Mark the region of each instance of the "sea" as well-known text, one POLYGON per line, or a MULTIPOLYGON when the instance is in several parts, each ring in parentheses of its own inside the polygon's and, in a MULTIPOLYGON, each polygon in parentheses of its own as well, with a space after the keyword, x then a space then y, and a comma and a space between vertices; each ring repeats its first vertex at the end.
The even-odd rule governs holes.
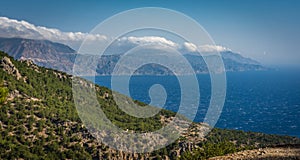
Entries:
MULTIPOLYGON (((247 131, 261 132, 269 134, 286 135, 300 137, 300 71, 251 71, 247 72, 226 72, 226 96, 224 105, 220 116, 215 126, 218 128, 231 129, 247 131)), ((178 111, 181 99, 181 89, 178 76, 142 76, 131 76, 127 85, 129 92, 125 92, 121 89, 116 91, 123 93, 132 98, 149 104, 151 100, 149 93, 151 86, 159 84, 163 87, 167 96, 163 108, 176 112, 178 111)), ((200 93, 199 104, 196 115, 193 120, 195 122, 203 122, 210 103, 211 95, 211 80, 209 74, 198 74, 197 77, 200 93)), ((83 77, 89 80, 94 80, 95 83, 106 87, 111 88, 111 76, 98 76, 94 77, 83 77)), ((185 79, 189 80, 188 75, 185 79)))

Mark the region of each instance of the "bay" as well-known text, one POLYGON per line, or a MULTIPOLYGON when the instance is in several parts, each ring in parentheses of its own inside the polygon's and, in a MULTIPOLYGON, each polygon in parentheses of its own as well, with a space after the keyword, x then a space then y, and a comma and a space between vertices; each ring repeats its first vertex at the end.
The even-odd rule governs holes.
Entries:
MULTIPOLYGON (((220 117, 215 127, 248 131, 261 132, 271 134, 287 135, 300 137, 300 72, 294 71, 255 71, 251 72, 227 72, 227 87, 225 103, 220 117)), ((177 112, 180 105, 181 95, 180 84, 176 76, 131 76, 128 86, 129 88, 129 94, 121 90, 116 90, 135 99, 149 104, 151 101, 149 94, 149 89, 156 84, 163 86, 167 95, 166 102, 163 108, 177 112)), ((198 122, 203 122, 208 106, 209 108, 211 88, 210 78, 208 74, 199 74, 197 76, 200 93, 200 100, 197 114, 193 121, 198 122)), ((111 76, 95 76, 95 83, 105 87, 111 88, 111 76)), ((84 77, 90 81, 93 77, 84 77)), ((187 81, 183 83, 188 83, 189 78, 185 77, 187 81)), ((122 75, 121 78, 119 76, 120 84, 122 80, 122 75)), ((190 95, 191 99, 194 95, 190 95)))

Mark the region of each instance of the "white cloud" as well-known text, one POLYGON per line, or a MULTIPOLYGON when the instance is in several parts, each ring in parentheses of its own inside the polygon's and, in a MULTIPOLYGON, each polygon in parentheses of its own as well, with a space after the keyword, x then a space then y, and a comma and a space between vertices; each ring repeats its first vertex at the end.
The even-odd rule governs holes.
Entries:
POLYGON ((0 37, 15 37, 33 39, 46 39, 51 41, 63 43, 69 45, 75 49, 78 49, 79 46, 84 39, 88 41, 95 41, 93 40, 102 41, 106 41, 107 37, 105 35, 95 34, 97 35, 92 35, 87 33, 77 32, 63 32, 57 29, 52 28, 48 28, 41 26, 36 26, 25 21, 20 21, 12 19, 10 19, 6 17, 0 17, 0 37))
POLYGON ((198 47, 201 53, 202 52, 206 53, 215 52, 219 52, 230 51, 232 50, 223 46, 215 45, 203 45, 198 47))
POLYGON ((230 51, 232 50, 228 48, 223 46, 217 45, 206 45, 196 46, 195 44, 188 42, 184 42, 182 46, 181 47, 182 50, 189 52, 197 52, 197 50, 203 53, 208 53, 219 52, 230 51))
POLYGON ((183 48, 189 52, 196 52, 197 50, 197 46, 195 44, 188 42, 184 42, 183 47, 183 48))
POLYGON ((123 37, 118 40, 121 43, 125 43, 125 44, 129 43, 138 45, 142 44, 146 44, 161 45, 166 45, 170 47, 176 48, 177 49, 179 45, 176 43, 163 37, 155 36, 149 36, 137 37, 131 36, 129 37, 123 37))
MULTIPOLYGON (((41 26, 37 26, 22 20, 20 21, 12 19, 5 17, 0 17, 0 37, 17 37, 31 39, 45 39, 56 42, 62 43, 68 45, 74 49, 77 50, 83 41, 84 40, 91 45, 99 45, 102 41, 102 44, 109 42, 112 37, 108 37, 104 35, 96 34, 92 34, 80 32, 64 32, 54 28, 49 28, 41 26)), ((136 45, 147 44, 157 45, 158 47, 161 45, 166 45, 175 49, 180 50, 184 52, 195 52, 198 50, 201 52, 209 53, 214 52, 230 51, 230 49, 222 46, 214 45, 207 45, 197 46, 194 44, 189 42, 185 42, 182 44, 175 42, 164 37, 154 36, 143 36, 139 37, 133 36, 124 37, 117 39, 116 45, 113 45, 114 48, 119 47, 121 52, 124 51, 121 47, 130 48, 136 46, 136 45)))

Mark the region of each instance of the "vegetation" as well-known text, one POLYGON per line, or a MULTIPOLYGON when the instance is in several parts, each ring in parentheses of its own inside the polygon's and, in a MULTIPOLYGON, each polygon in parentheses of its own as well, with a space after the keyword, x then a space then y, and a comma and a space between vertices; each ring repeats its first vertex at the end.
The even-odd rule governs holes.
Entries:
MULTIPOLYGON (((1 85, 0 92, 0 159, 85 159, 100 158, 104 159, 121 156, 128 158, 140 159, 144 157, 159 159, 165 159, 166 156, 172 159, 193 159, 205 158, 217 155, 221 155, 244 149, 274 145, 278 144, 299 143, 299 139, 291 137, 277 136, 248 132, 214 129, 206 138, 206 140, 193 143, 191 149, 185 146, 192 144, 187 137, 182 137, 178 140, 165 148, 149 153, 139 154, 125 153, 120 151, 116 151, 96 141, 87 130, 80 120, 73 101, 72 92, 72 78, 65 73, 37 66, 28 62, 22 62, 16 61, 3 52, 0 52, 0 61, 4 56, 9 57, 14 65, 21 74, 22 78, 17 81, 13 74, 9 74, 0 68, 1 85)), ((144 132, 156 130, 162 127, 161 116, 170 117, 176 115, 172 112, 163 110, 155 116, 147 119, 137 118, 126 114, 118 108, 115 102, 110 98, 104 98, 104 93, 109 93, 111 98, 111 91, 104 87, 96 86, 98 100, 106 116, 116 125, 122 128, 138 132, 144 132)), ((143 103, 135 101, 138 105, 143 103)))
POLYGON ((269 147, 273 147, 278 146, 284 144, 290 144, 292 143, 299 144, 299 139, 287 136, 270 135, 266 134, 251 132, 247 132, 234 130, 218 129, 216 128, 211 131, 207 137, 206 141, 201 142, 197 145, 201 146, 201 147, 189 152, 185 152, 179 159, 189 160, 194 159, 196 160, 201 159, 206 159, 212 157, 224 155, 244 150, 251 149, 269 147))
POLYGON ((1 82, 0 80, 0 104, 4 103, 7 97, 8 93, 8 89, 7 88, 2 85, 4 85, 2 80, 1 82))

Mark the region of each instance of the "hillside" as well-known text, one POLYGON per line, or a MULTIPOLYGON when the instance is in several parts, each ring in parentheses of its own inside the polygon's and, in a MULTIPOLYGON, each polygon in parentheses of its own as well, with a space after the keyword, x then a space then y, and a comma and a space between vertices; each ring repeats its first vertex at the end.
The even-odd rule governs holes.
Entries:
MULTIPOLYGON (((33 61, 37 65, 62 71, 70 74, 72 73, 73 65, 77 56, 82 56, 82 54, 79 54, 68 46, 66 45, 45 40, 36 40, 17 38, 0 38, 0 50, 9 53, 9 55, 16 59, 29 59, 33 61)), ((247 71, 266 70, 267 68, 262 65, 258 62, 249 58, 245 58, 239 54, 231 52, 232 51, 220 52, 223 59, 226 71, 247 71)), ((83 55, 87 59, 94 60, 93 62, 97 63, 96 74, 101 75, 110 75, 114 68, 117 63, 122 56, 122 54, 117 54, 111 53, 108 55, 103 55, 101 58, 92 54, 94 53, 88 53, 92 55, 83 55)), ((164 67, 154 64, 148 64, 137 70, 135 74, 140 75, 168 75, 173 74, 171 71, 164 67)), ((190 63, 194 69, 195 73, 209 73, 205 62, 201 56, 187 53, 183 55, 190 63)), ((88 70, 87 74, 93 73, 93 70, 88 70)), ((83 63, 79 65, 89 65, 84 63, 83 63)))
POLYGON ((281 146, 269 148, 261 148, 252 150, 248 150, 235 153, 223 156, 213 157, 215 158, 210 158, 210 160, 219 160, 234 159, 247 160, 245 159, 260 160, 258 159, 273 160, 292 159, 300 159, 300 146, 298 145, 287 145, 285 146, 281 146))
MULTIPOLYGON (((255 148, 288 144, 300 144, 300 139, 294 137, 284 136, 270 135, 259 133, 217 129, 213 129, 208 136, 204 137, 202 133, 208 129, 207 125, 199 123, 193 123, 189 129, 175 142, 165 148, 149 153, 140 154, 117 151, 104 145, 93 138, 81 121, 76 110, 73 100, 72 93, 72 76, 62 72, 55 70, 37 66, 31 61, 17 61, 3 52, 0 52, 0 76, 2 81, 0 87, 0 159, 178 159, 200 159, 227 154, 242 150, 255 148)), ((166 110, 162 110, 156 115, 150 118, 137 118, 127 115, 119 109, 114 101, 110 98, 106 99, 103 95, 107 92, 111 98, 111 91, 107 88, 95 85, 97 100, 103 107, 101 108, 107 116, 113 123, 121 128, 130 130, 137 133, 157 130, 163 126, 174 117, 174 113, 166 110)), ((78 80, 87 87, 94 85, 83 79, 78 80)), ((142 105, 143 103, 135 102, 142 105)))

